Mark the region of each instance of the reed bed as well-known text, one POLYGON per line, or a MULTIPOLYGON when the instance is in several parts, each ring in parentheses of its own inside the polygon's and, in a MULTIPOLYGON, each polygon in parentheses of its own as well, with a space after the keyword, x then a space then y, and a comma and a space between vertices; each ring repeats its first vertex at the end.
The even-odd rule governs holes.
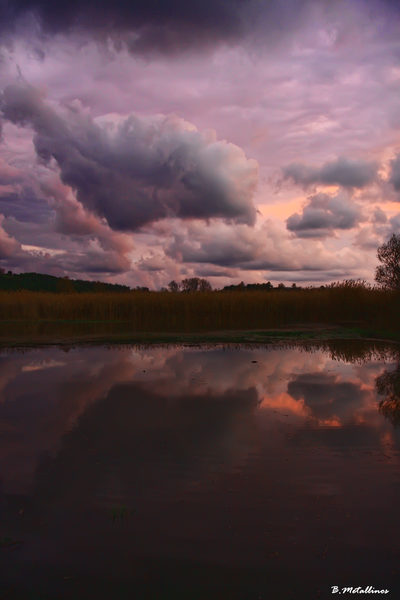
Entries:
POLYGON ((370 327, 392 331, 400 331, 400 293, 383 291, 374 289, 334 287, 330 288, 293 291, 253 292, 215 292, 195 293, 143 292, 132 291, 121 293, 109 292, 70 294, 56 294, 44 292, 18 291, 0 291, 0 320, 3 326, 12 322, 53 321, 87 322, 112 323, 121 323, 120 327, 126 331, 147 332, 193 332, 227 330, 265 329, 294 324, 326 323, 343 324, 350 322, 359 322, 370 327))

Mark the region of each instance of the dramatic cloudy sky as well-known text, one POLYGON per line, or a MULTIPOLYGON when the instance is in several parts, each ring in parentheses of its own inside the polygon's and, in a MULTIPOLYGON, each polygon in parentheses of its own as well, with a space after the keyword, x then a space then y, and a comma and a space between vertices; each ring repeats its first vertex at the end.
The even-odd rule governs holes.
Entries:
POLYGON ((346 278, 364 278, 373 282, 377 247, 400 229, 400 9, 394 0, 138 0, 75 0, 59 4, 51 0, 0 0, 0 265, 17 273, 29 271, 158 288, 193 275, 208 278, 215 289, 239 281, 315 285, 346 278))

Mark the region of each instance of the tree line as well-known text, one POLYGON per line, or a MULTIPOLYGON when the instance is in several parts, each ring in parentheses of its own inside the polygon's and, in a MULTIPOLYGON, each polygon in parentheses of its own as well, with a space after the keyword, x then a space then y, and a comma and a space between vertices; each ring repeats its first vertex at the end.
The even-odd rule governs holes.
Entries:
MULTIPOLYGON (((19 290, 44 291, 59 293, 106 292, 106 291, 121 292, 135 291, 140 292, 150 292, 149 288, 144 286, 138 286, 132 289, 125 285, 105 283, 99 281, 71 280, 68 276, 58 277, 36 273, 13 274, 10 270, 6 272, 4 268, 0 268, 0 290, 19 290)), ((378 289, 389 291, 400 290, 400 235, 393 234, 387 243, 382 244, 377 250, 377 258, 381 264, 375 269, 375 280, 378 289)), ((197 277, 183 279, 180 283, 173 280, 166 287, 162 287, 159 292, 185 293, 212 292, 212 286, 208 280, 197 277)), ((312 286, 304 288, 293 283, 289 288, 280 282, 275 288, 270 282, 245 284, 242 282, 236 285, 228 285, 219 290, 213 291, 232 292, 255 291, 284 291, 318 289, 312 286)), ((321 285, 319 289, 336 287, 357 288, 361 287, 371 289, 370 285, 364 280, 359 279, 332 283, 325 286, 321 285)))
MULTIPOLYGON (((382 244, 377 251, 377 258, 381 264, 375 269, 375 280, 378 289, 389 291, 396 291, 400 290, 400 235, 393 234, 387 243, 382 244)), ((243 281, 239 284, 225 286, 221 291, 226 292, 288 290, 316 289, 313 286, 305 288, 298 286, 294 282, 289 288, 280 282, 275 289, 269 280, 267 283, 254 283, 245 285, 243 281)), ((193 278, 185 279, 179 283, 173 280, 169 283, 167 288, 161 288, 160 291, 181 292, 208 292, 212 291, 211 284, 206 280, 195 277, 193 278)), ((319 286, 319 289, 339 287, 372 289, 372 286, 364 280, 360 279, 356 280, 347 280, 319 286)))
POLYGON ((68 276, 60 277, 37 273, 30 273, 14 274, 10 271, 6 272, 4 268, 0 268, 0 290, 9 291, 27 290, 34 291, 58 293, 74 293, 114 291, 115 292, 126 292, 131 290, 128 286, 117 284, 104 283, 99 281, 75 280, 70 279, 68 276))
MULTIPOLYGON (((185 279, 180 282, 173 280, 168 284, 167 288, 161 288, 160 291, 175 292, 173 293, 182 292, 209 292, 213 291, 210 283, 207 279, 203 279, 196 277, 185 279)), ((213 290, 216 291, 230 292, 235 291, 235 292, 246 291, 270 291, 275 289, 279 290, 285 289, 301 289, 294 282, 290 288, 288 288, 282 282, 275 288, 269 280, 267 283, 254 283, 245 285, 243 281, 236 285, 228 285, 219 290, 213 290)))

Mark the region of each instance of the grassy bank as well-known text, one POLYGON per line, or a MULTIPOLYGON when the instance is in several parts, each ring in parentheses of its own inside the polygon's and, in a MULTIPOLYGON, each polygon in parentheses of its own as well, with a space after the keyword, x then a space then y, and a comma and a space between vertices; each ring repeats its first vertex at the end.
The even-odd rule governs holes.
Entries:
POLYGON ((41 322, 81 322, 81 327, 90 322, 104 326, 107 322, 113 325, 120 323, 121 331, 140 332, 192 332, 264 329, 286 326, 297 323, 312 324, 327 323, 340 325, 351 323, 374 330, 400 331, 400 293, 367 289, 326 288, 300 291, 248 292, 173 293, 165 292, 150 292, 58 294, 24 291, 0 292, 0 330, 14 323, 41 322))
POLYGON ((81 343, 127 344, 132 343, 270 343, 282 340, 356 339, 362 338, 400 341, 400 294, 360 288, 327 288, 311 290, 262 292, 161 293, 150 292, 67 294, 57 294, 25 291, 15 292, 0 292, 0 345, 11 347, 23 344, 32 346, 37 345, 81 343))
POLYGON ((238 344, 270 344, 288 341, 314 341, 332 339, 358 339, 362 336, 350 330, 330 328, 330 329, 321 328, 317 330, 301 329, 290 331, 285 330, 245 331, 229 331, 193 333, 143 332, 113 332, 109 330, 86 332, 81 330, 61 329, 57 326, 56 330, 51 330, 47 333, 35 334, 32 330, 28 331, 19 330, 18 332, 11 330, 6 334, 0 334, 0 347, 35 347, 60 346, 60 347, 106 345, 147 345, 174 344, 183 345, 238 344))

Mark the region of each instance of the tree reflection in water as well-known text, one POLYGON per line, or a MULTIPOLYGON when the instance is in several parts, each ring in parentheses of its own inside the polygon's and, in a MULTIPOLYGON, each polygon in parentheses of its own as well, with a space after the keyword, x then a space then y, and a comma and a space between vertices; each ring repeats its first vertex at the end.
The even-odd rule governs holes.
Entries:
POLYGON ((375 387, 378 394, 385 395, 385 398, 379 402, 379 412, 390 421, 396 429, 400 422, 400 364, 399 362, 394 370, 385 370, 381 375, 376 378, 375 387))

